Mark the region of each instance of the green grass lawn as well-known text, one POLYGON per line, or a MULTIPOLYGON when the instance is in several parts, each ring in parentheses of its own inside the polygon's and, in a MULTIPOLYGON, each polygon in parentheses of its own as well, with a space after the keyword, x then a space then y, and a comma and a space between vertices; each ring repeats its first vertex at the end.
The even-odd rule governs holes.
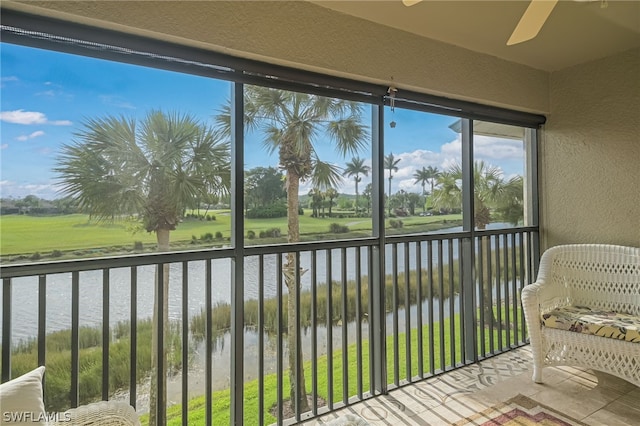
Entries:
MULTIPOLYGON (((155 245, 155 234, 140 230, 134 233, 134 224, 126 221, 115 221, 111 223, 90 221, 88 215, 80 214, 44 216, 10 215, 2 216, 0 223, 0 255, 5 256, 39 253, 43 255, 58 250, 62 252, 83 251, 78 253, 70 253, 71 257, 82 257, 102 254, 104 248, 110 248, 114 251, 132 250, 135 242, 140 241, 148 248, 155 245)), ((371 235, 371 218, 312 218, 309 211, 305 210, 305 214, 300 217, 300 228, 303 240, 311 240, 333 238, 351 238, 371 235), (329 234, 329 225, 335 223, 347 226, 351 232, 347 234, 329 234)), ((199 239, 203 234, 220 232, 224 238, 216 244, 227 243, 231 230, 231 216, 229 210, 208 212, 216 217, 215 221, 189 219, 180 223, 176 230, 171 232, 171 240, 174 246, 188 245, 194 236, 199 239)), ((272 228, 280 228, 283 238, 277 240, 267 239, 261 240, 257 238, 251 244, 265 244, 284 241, 287 227, 286 218, 274 219, 245 219, 245 231, 253 230, 258 236, 260 231, 265 231, 272 228)), ((406 229, 413 229, 417 232, 420 225, 432 225, 437 222, 459 220, 461 215, 445 215, 439 216, 402 218, 406 229)))
MULTIPOLYGON (((441 342, 438 322, 434 322, 434 334, 430 337, 428 325, 422 328, 423 340, 423 373, 424 377, 452 367, 453 364, 460 365, 462 357, 460 341, 457 341, 455 354, 450 353, 450 337, 451 321, 448 317, 443 323, 445 332, 444 345, 444 359, 440 354, 441 342), (433 361, 430 360, 428 343, 433 341, 434 351, 433 361)), ((395 382, 394 359, 398 357, 398 381, 419 376, 418 355, 418 330, 414 328, 410 334, 411 371, 408 375, 406 359, 407 355, 406 333, 398 333, 398 353, 394 355, 393 336, 388 336, 386 344, 387 368, 387 383, 391 384, 395 382)), ((258 425, 259 396, 259 380, 255 379, 244 383, 244 425, 258 425)), ((230 391, 226 389, 212 393, 212 424, 230 424, 230 391)), ((270 412, 278 398, 277 374, 264 375, 264 416, 265 424, 275 423, 277 419, 270 412)), ((353 344, 347 347, 347 383, 349 396, 358 395, 357 345, 353 344)), ((343 369, 342 351, 334 351, 332 355, 333 392, 332 401, 336 403, 342 402, 343 386, 342 373, 343 369)), ((329 399, 328 386, 329 381, 328 356, 324 355, 317 358, 317 383, 318 395, 326 401, 329 399)), ((190 399, 188 406, 188 425, 203 425, 205 417, 205 396, 190 399)), ((369 340, 362 340, 362 368, 361 375, 363 392, 369 391, 369 340)), ((182 425, 182 406, 177 404, 167 408, 167 425, 174 426, 182 425)), ((311 393, 312 377, 312 364, 309 360, 304 365, 307 388, 307 392, 311 393)), ((288 399, 289 379, 288 370, 283 373, 283 398, 288 399)), ((456 336, 460 336, 460 319, 457 314, 454 318, 454 328, 456 336)), ((148 414, 141 417, 142 425, 148 424, 148 414)), ((485 346, 489 346, 490 333, 485 333, 485 346)), ((494 342, 498 341, 498 330, 493 333, 494 342)), ((506 342, 507 333, 502 331, 502 341, 506 342)), ((510 341, 514 343, 514 335, 512 330, 510 341)), ((480 341, 477 350, 480 352, 480 341)))

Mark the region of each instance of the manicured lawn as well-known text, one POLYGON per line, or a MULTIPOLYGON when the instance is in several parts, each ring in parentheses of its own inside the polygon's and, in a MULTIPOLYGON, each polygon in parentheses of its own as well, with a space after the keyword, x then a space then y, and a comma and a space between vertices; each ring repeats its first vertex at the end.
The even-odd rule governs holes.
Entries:
MULTIPOLYGON (((110 223, 90 221, 88 215, 80 214, 45 216, 6 215, 0 219, 0 252, 1 256, 38 253, 45 254, 57 250, 64 252, 81 249, 82 253, 75 253, 75 257, 89 256, 93 254, 100 254, 101 248, 115 248, 115 251, 132 250, 135 242, 140 241, 147 247, 153 247, 156 240, 154 234, 138 228, 136 233, 134 223, 122 220, 110 223)), ((350 238, 370 235, 371 225, 371 218, 312 218, 309 211, 305 210, 305 214, 300 217, 300 228, 303 240, 326 239, 331 224, 336 223, 347 226, 351 232, 347 234, 329 234, 333 238, 350 238)), ((176 230, 171 232, 171 240, 174 246, 188 245, 194 235, 198 239, 207 232, 215 235, 219 231, 223 238, 214 242, 219 245, 227 243, 231 230, 231 219, 230 210, 208 212, 217 218, 213 221, 188 219, 180 223, 176 230)), ((258 237, 260 232, 275 228, 279 228, 283 237, 277 241, 266 239, 262 242, 257 238, 251 243, 265 244, 284 241, 287 229, 286 218, 274 219, 245 219, 245 231, 253 230, 258 237)), ((460 219, 460 215, 401 218, 405 224, 405 231, 414 227, 417 232, 420 225, 431 224, 445 220, 450 221, 460 219)))

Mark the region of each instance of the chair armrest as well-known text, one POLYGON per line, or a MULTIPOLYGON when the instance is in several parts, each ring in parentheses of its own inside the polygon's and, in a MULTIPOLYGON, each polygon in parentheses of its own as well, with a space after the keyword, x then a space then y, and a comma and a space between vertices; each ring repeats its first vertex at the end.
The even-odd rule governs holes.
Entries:
POLYGON ((139 420, 134 408, 127 403, 119 401, 101 401, 80 406, 74 409, 67 410, 57 421, 48 423, 48 426, 140 426, 139 420))
POLYGON ((568 289, 562 286, 548 284, 544 280, 539 278, 535 283, 525 286, 522 290, 522 301, 523 305, 527 305, 530 312, 536 311, 538 315, 549 312, 556 308, 570 305, 570 297, 568 289))

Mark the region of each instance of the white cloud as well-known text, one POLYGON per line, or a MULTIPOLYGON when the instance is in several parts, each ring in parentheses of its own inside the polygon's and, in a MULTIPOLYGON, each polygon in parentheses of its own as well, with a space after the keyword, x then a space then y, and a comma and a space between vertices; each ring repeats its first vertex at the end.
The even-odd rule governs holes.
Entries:
POLYGON ((15 197, 20 198, 30 194, 32 194, 45 199, 56 199, 59 195, 57 185, 50 183, 40 183, 18 184, 17 182, 9 180, 2 180, 0 183, 0 191, 2 197, 15 197))
POLYGON ((45 135, 45 132, 43 131, 36 131, 28 135, 22 135, 16 138, 16 139, 20 141, 24 141, 45 135))
POLYGON ((52 90, 49 90, 45 91, 36 93, 36 97, 37 96, 53 97, 57 94, 52 90))
POLYGON ((0 149, 4 150, 5 149, 9 147, 10 146, 6 143, 5 143, 1 145, 0 144, 0 149))
MULTIPOLYGON (((483 159, 487 161, 496 160, 524 159, 524 151, 523 142, 519 140, 504 139, 493 137, 474 135, 474 157, 477 159, 483 159)), ((461 151, 462 145, 460 139, 442 145, 442 152, 445 156, 455 158, 461 160, 461 151)))
POLYGON ((68 120, 53 120, 55 121, 48 120, 44 113, 31 111, 25 111, 21 109, 20 110, 10 111, 4 111, 0 112, 0 121, 4 121, 9 123, 29 125, 40 124, 47 124, 59 126, 68 126, 72 124, 72 122, 68 120))
POLYGON ((4 77, 0 78, 0 88, 4 88, 5 86, 5 82, 16 82, 20 80, 17 77, 13 76, 6 76, 8 77, 4 77))
POLYGON ((101 95, 99 97, 102 102, 107 105, 127 109, 136 109, 136 107, 132 104, 121 97, 116 95, 101 95))
POLYGON ((523 159, 524 159, 524 148, 522 140, 502 139, 493 137, 479 136, 474 136, 474 155, 489 160, 523 159))

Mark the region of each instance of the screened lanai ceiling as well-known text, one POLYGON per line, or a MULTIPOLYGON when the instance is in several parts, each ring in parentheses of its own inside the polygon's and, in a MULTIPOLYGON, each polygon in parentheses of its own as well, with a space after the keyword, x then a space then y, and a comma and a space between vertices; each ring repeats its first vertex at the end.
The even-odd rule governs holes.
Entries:
POLYGON ((543 70, 555 71, 640 46, 640 1, 636 0, 560 0, 536 37, 529 41, 511 46, 506 43, 530 2, 518 0, 488 1, 424 0, 410 7, 405 6, 401 0, 385 1, 340 1, 312 0, 316 4, 343 13, 412 33, 543 70))

